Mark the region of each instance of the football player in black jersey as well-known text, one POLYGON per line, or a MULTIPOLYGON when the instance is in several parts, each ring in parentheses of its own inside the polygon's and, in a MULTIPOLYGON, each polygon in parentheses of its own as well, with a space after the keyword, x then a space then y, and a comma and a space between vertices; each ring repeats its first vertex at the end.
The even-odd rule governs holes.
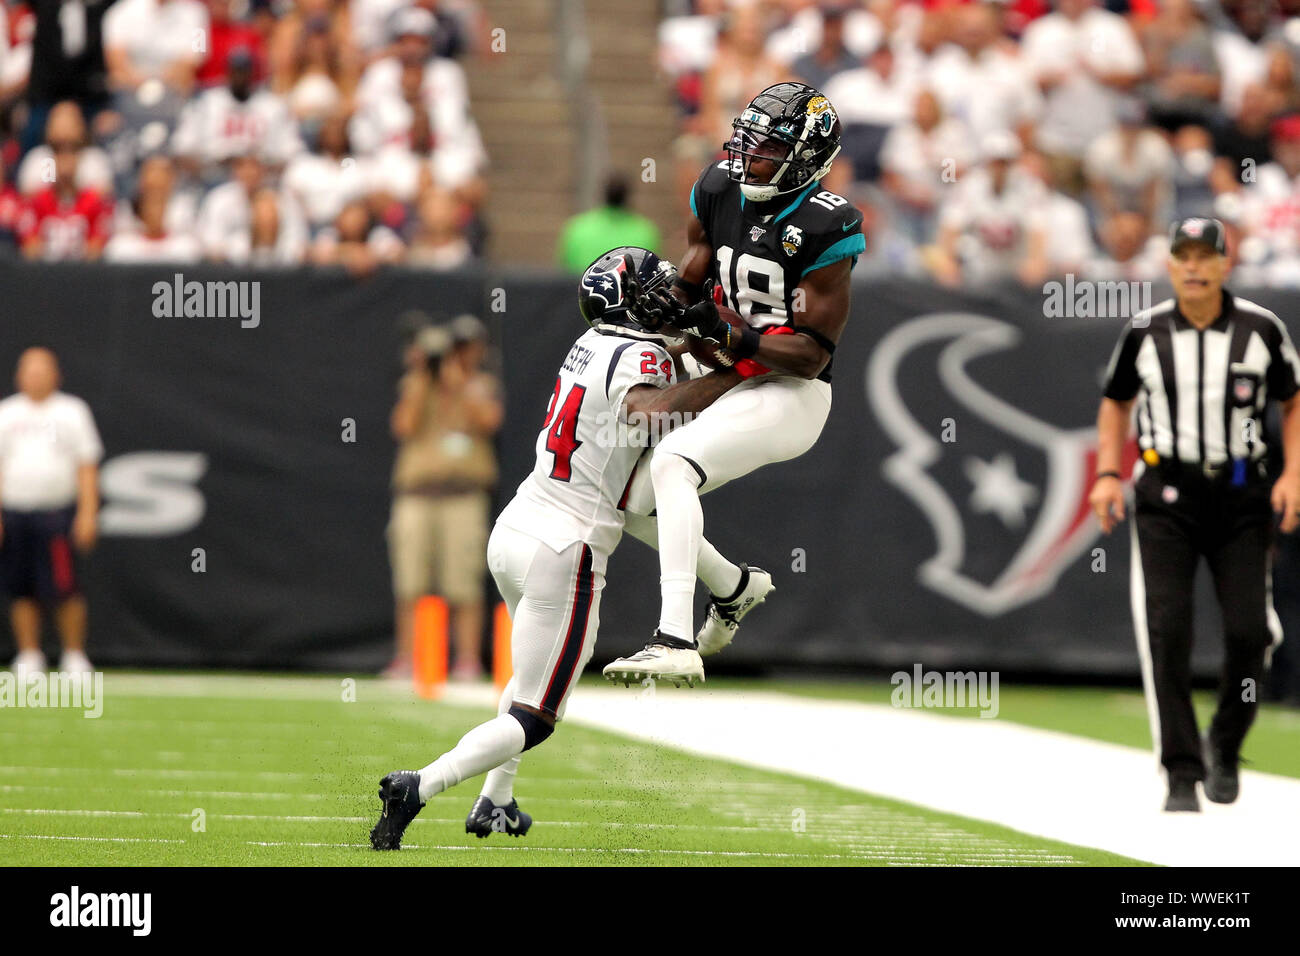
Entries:
POLYGON ((747 379, 658 444, 650 464, 659 523, 662 605, 659 626, 644 650, 606 666, 604 673, 611 681, 644 676, 704 677, 701 656, 726 645, 742 617, 773 589, 769 574, 742 572, 731 594, 712 594, 706 621, 693 640, 693 595, 704 519, 698 496, 766 464, 799 457, 815 444, 830 411, 830 360, 848 318, 851 268, 865 248, 861 212, 843 197, 822 188, 821 182, 840 150, 841 124, 831 102, 814 88, 794 82, 774 85, 760 92, 733 122, 733 136, 725 146, 728 158, 705 169, 692 190, 687 244, 672 291, 638 295, 641 309, 658 311, 664 320, 695 337, 694 355, 714 365, 734 365, 747 379))

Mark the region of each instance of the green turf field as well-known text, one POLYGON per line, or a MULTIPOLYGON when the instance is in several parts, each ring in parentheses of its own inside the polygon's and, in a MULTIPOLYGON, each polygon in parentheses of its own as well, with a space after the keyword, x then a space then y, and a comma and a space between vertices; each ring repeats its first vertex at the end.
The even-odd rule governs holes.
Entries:
POLYGON ((420 701, 376 681, 357 681, 353 702, 340 678, 226 677, 160 677, 108 673, 105 680, 105 710, 99 720, 58 708, 0 710, 0 865, 1046 865, 1128 865, 1134 861, 819 783, 694 756, 569 724, 524 761, 517 790, 521 806, 537 818, 531 834, 519 840, 496 835, 481 841, 464 833, 463 819, 477 792, 477 780, 432 800, 412 826, 399 854, 370 851, 366 836, 378 810, 377 781, 388 769, 419 768, 450 746, 490 710, 420 701))

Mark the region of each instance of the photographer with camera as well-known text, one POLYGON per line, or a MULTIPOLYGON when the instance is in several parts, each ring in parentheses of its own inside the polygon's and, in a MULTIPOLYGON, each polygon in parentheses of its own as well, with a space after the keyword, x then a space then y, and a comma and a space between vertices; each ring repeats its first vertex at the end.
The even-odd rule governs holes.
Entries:
POLYGON ((473 680, 482 675, 481 644, 485 618, 484 587, 486 543, 497 464, 492 441, 503 420, 504 410, 497 381, 479 368, 484 349, 457 347, 464 329, 478 321, 462 316, 448 324, 435 324, 428 316, 407 314, 403 321, 410 336, 404 355, 405 370, 390 421, 392 434, 399 443, 392 484, 394 497, 388 537, 396 606, 396 653, 384 676, 403 678, 411 675, 414 605, 419 598, 430 593, 443 597, 449 606, 453 656, 452 679, 473 680))

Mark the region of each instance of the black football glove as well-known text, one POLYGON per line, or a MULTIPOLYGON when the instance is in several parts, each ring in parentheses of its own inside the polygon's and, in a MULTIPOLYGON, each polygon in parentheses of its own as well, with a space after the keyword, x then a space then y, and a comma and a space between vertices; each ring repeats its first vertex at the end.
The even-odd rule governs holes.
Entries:
POLYGON ((717 306, 713 298, 714 280, 708 279, 702 287, 702 297, 700 301, 683 309, 680 314, 667 320, 677 329, 694 335, 705 342, 724 347, 728 346, 731 329, 730 325, 720 317, 717 306))
POLYGON ((670 292, 657 289, 647 293, 639 282, 631 257, 625 253, 624 260, 625 267, 620 278, 624 299, 631 311, 641 324, 651 331, 657 332, 665 325, 675 326, 674 321, 685 308, 670 292))

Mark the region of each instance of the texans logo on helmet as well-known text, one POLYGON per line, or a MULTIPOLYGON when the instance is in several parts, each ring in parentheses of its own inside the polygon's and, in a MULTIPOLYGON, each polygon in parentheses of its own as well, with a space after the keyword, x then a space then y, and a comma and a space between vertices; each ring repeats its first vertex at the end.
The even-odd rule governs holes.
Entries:
MULTIPOLYGON (((882 464, 883 476, 919 508, 932 529, 937 551, 916 569, 919 583, 986 617, 996 617, 1049 594, 1064 571, 1093 543, 1099 533, 1087 500, 1096 464, 1095 427, 1061 428, 1033 416, 978 384, 966 366, 1017 346, 1022 334, 1015 326, 986 316, 962 313, 925 314, 898 326, 879 342, 867 366, 866 389, 870 408, 899 449, 882 464), (935 427, 949 415, 957 432, 944 442, 935 427), (913 375, 901 375, 904 364, 913 375)), ((1135 441, 1124 449, 1122 472, 1129 476, 1138 454, 1135 441)))
POLYGON ((582 286, 589 294, 604 301, 607 310, 620 306, 623 301, 622 285, 620 279, 620 273, 625 270, 621 261, 614 270, 602 272, 589 272, 583 277, 582 286))

